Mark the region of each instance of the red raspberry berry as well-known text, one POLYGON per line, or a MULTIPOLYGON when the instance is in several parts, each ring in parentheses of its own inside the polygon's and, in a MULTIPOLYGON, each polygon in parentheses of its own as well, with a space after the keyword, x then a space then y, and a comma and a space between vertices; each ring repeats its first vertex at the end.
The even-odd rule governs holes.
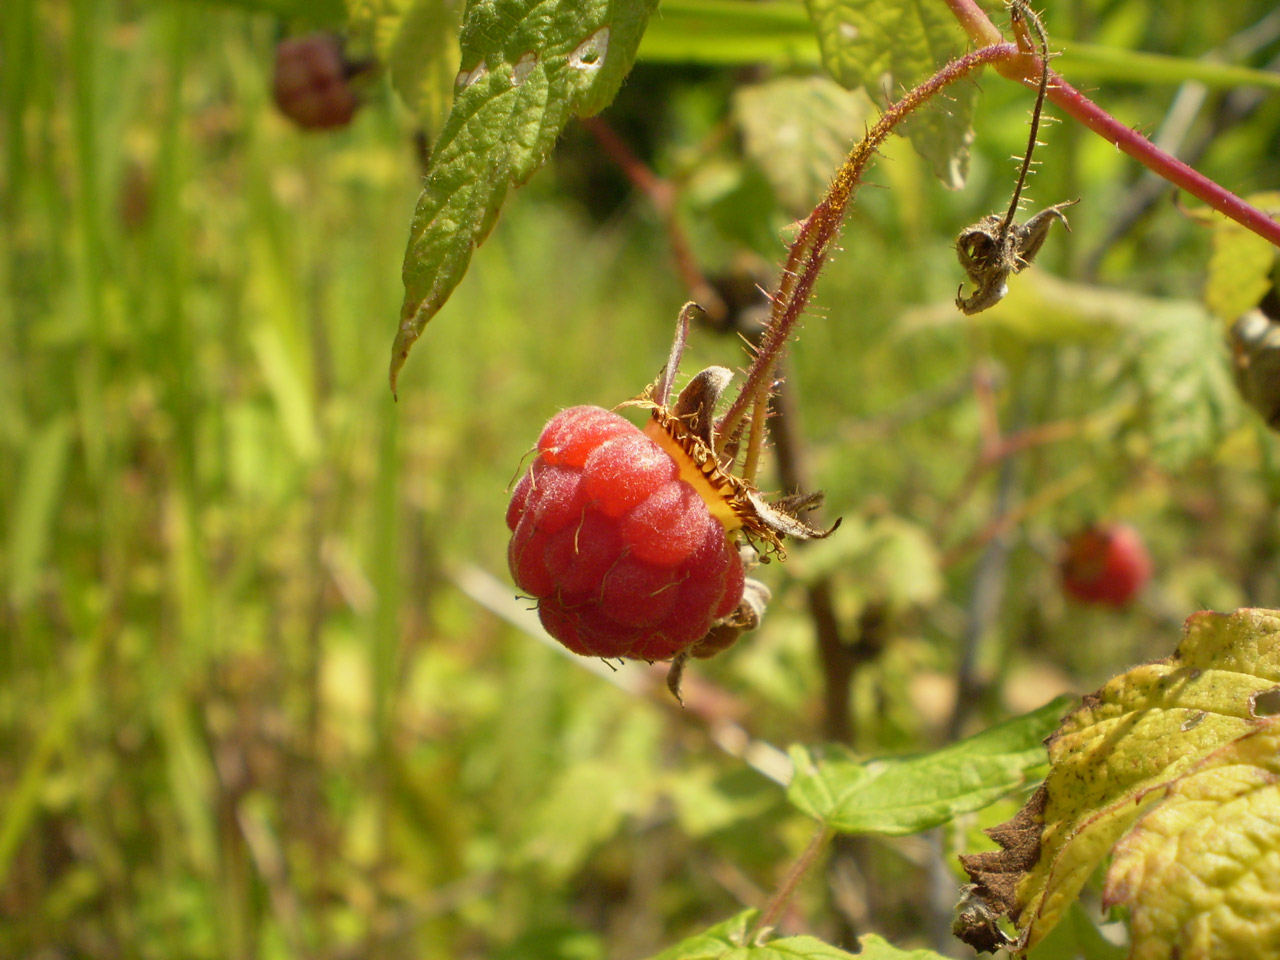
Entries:
POLYGON ((520 588, 538 600, 539 617, 548 632, 576 654, 666 661, 703 639, 713 622, 735 611, 743 595, 744 573, 736 548, 695 488, 680 477, 680 469, 671 455, 623 417, 597 407, 581 406, 562 411, 548 423, 539 439, 537 457, 514 490, 506 521, 513 533, 508 554, 512 575, 520 588))
POLYGON ((1064 590, 1071 596, 1085 603, 1110 605, 1119 608, 1127 606, 1142 589, 1152 574, 1152 563, 1141 537, 1135 529, 1123 523, 1103 526, 1091 526, 1069 537, 1064 545, 1060 568, 1064 590))
POLYGON ((339 39, 332 34, 317 33, 282 41, 277 47, 273 87, 274 102, 283 114, 303 129, 324 130, 342 127, 349 124, 360 103, 348 82, 349 73, 339 39))

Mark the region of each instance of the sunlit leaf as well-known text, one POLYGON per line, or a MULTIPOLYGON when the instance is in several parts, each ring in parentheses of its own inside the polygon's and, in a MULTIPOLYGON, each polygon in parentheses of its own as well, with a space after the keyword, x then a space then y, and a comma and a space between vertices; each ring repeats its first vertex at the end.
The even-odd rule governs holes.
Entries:
MULTIPOLYGON (((1213 314, 1228 324, 1257 305, 1271 286, 1271 275, 1276 262, 1276 249, 1270 242, 1234 221, 1219 215, 1214 215, 1210 217, 1213 246, 1205 282, 1204 294, 1206 305, 1213 314)), ((1273 215, 1280 211, 1280 193, 1265 193, 1247 197, 1250 203, 1273 215)))
POLYGON ((413 217, 403 270, 405 296, 390 369, 392 390, 409 350, 464 275, 475 248, 490 234, 509 189, 524 182, 542 164, 571 115, 592 115, 610 102, 631 66, 654 0, 473 0, 467 4, 461 35, 461 68, 457 76, 453 108, 433 148, 426 182, 413 217))
POLYGON ((860 952, 853 954, 810 936, 787 937, 758 943, 747 943, 759 911, 749 910, 686 940, 654 956, 649 960, 851 960, 856 957, 860 960, 942 960, 941 955, 929 950, 899 950, 874 934, 860 938, 860 952))
POLYGON ((1142 816, 1117 846, 1104 893, 1105 904, 1129 905, 1133 960, 1221 960, 1247 956, 1257 960, 1280 958, 1280 747, 1280 722, 1274 720, 1215 751, 1163 791, 1163 801, 1142 816))
POLYGON ((859 942, 861 949, 856 955, 859 960, 942 960, 943 955, 925 949, 903 950, 895 947, 880 937, 872 934, 860 938, 859 942))
POLYGON ((347 0, 351 34, 369 44, 380 63, 385 63, 393 87, 409 109, 415 112, 429 131, 437 129, 449 106, 458 65, 457 37, 461 0, 347 0))
MULTIPOLYGON (((898 98, 904 92, 928 77, 949 60, 964 51, 966 38, 946 4, 913 0, 806 0, 806 6, 814 23, 825 67, 847 88, 865 87, 875 102, 882 107, 898 98)), ((971 126, 972 106, 977 88, 975 84, 955 84, 943 98, 925 107, 902 128, 918 151, 929 161, 936 175, 950 188, 957 189, 965 184, 973 134, 971 126)))
POLYGON ((758 915, 758 911, 753 909, 743 912, 671 947, 654 956, 650 960, 717 960, 728 956, 745 942, 752 923, 758 915))
POLYGON ((793 217, 802 217, 817 203, 854 142, 863 135, 871 106, 865 96, 846 90, 823 76, 785 77, 739 88, 733 99, 734 117, 743 131, 746 154, 763 170, 783 208, 793 217))
MULTIPOLYGON (((1163 789, 1215 751, 1258 727, 1263 704, 1280 683, 1280 612, 1243 609, 1231 615, 1203 611, 1188 619, 1180 646, 1170 659, 1144 664, 1113 679, 1070 714, 1048 742, 1051 769, 1044 785, 1014 819, 990 832, 1003 849, 962 858, 982 900, 992 911, 1015 918, 1023 947, 1033 946, 1051 930, 1092 872, 1135 821, 1163 796, 1163 789)), ((1219 856, 1246 840, 1228 828, 1212 840, 1219 856)), ((981 933, 970 929, 968 939, 981 933)))
POLYGON ((1194 458, 1211 454, 1234 424, 1239 406, 1222 343, 1222 329, 1196 301, 1139 296, 1097 286, 1063 281, 1041 270, 1014 277, 1007 298, 976 317, 963 317, 950 303, 911 313, 904 318, 905 332, 937 325, 976 324, 991 332, 993 348, 1015 366, 1031 347, 1078 345, 1096 350, 1110 362, 1095 364, 1090 374, 1095 410, 1099 402, 1113 401, 1115 421, 1145 445, 1153 459, 1166 469, 1177 470, 1194 458))
POLYGON ((1042 741, 1054 729, 1073 698, 1061 697, 1037 710, 929 754, 860 762, 843 748, 831 746, 816 750, 793 746, 791 753, 796 771, 787 795, 799 809, 841 832, 901 835, 919 832, 985 806, 1027 782, 1047 760, 1042 741))
POLYGON ((1135 367, 1142 396, 1139 427, 1149 439, 1153 458, 1166 469, 1175 470, 1215 449, 1232 425, 1239 405, 1222 346, 1222 329, 1195 304, 1167 301, 1164 309, 1146 313, 1135 327, 1139 338, 1135 367))

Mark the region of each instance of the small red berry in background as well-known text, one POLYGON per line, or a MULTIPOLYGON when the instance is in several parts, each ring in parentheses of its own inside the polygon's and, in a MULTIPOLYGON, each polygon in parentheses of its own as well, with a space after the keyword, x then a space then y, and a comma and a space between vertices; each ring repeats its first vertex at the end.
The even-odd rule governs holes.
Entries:
POLYGON ((350 123, 360 103, 349 82, 352 72, 344 57, 340 39, 335 34, 315 33, 282 41, 277 47, 272 97, 280 111, 301 128, 311 130, 327 130, 343 127, 350 123))
POLYGON ((1108 605, 1119 608, 1127 606, 1143 588, 1152 575, 1152 562, 1141 537, 1135 529, 1125 524, 1108 524, 1088 527, 1065 540, 1060 567, 1063 587, 1067 594, 1084 603, 1108 605))
POLYGON ((744 572, 737 548, 698 491, 682 478, 675 458, 623 417, 598 407, 580 406, 562 411, 549 422, 538 440, 536 459, 514 490, 506 520, 513 533, 509 548, 509 566, 519 588, 538 601, 539 618, 547 631, 575 654, 664 661, 689 651, 708 634, 714 622, 735 613, 744 595, 744 572))

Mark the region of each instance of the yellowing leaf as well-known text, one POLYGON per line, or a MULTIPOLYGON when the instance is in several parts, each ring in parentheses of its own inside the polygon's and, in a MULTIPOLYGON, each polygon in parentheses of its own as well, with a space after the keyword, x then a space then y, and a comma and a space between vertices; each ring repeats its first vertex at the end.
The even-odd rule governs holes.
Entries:
POLYGON ((1014 819, 990 832, 1003 849, 961 858, 975 885, 969 899, 981 906, 956 931, 969 942, 988 948, 1003 944, 987 919, 996 914, 1013 918, 1020 935, 1014 947, 1028 949, 1045 936, 1116 842, 1147 809, 1162 798, 1161 789, 1188 772, 1205 757, 1260 726, 1260 698, 1280 685, 1280 611, 1243 610, 1230 614, 1202 612, 1188 619, 1179 647, 1169 659, 1141 665, 1111 680, 1067 717, 1048 743, 1051 770, 1043 786, 1014 819))
MULTIPOLYGON (((1211 312, 1228 324, 1258 304, 1269 288, 1277 251, 1270 242, 1234 221, 1215 214, 1209 218, 1213 228, 1212 242, 1213 249, 1208 266, 1204 295, 1206 304, 1211 312)), ((1280 193, 1253 194, 1248 201, 1274 216, 1280 208, 1280 193)))
POLYGON ((744 134, 745 152, 764 172, 784 209, 793 217, 805 216, 822 196, 831 179, 831 172, 839 167, 851 147, 863 134, 872 108, 867 96, 846 90, 827 77, 782 77, 740 88, 733 96, 733 113, 744 134))
POLYGON ((1117 847, 1104 892, 1105 903, 1131 906, 1131 960, 1222 960, 1241 957, 1263 960, 1280 959, 1280 722, 1274 720, 1219 749, 1163 791, 1163 801, 1144 815, 1117 847))

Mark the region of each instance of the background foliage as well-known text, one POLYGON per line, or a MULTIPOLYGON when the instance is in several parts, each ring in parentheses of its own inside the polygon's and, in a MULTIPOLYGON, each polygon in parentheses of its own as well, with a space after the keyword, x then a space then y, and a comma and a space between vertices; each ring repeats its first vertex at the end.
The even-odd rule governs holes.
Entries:
MULTIPOLYGON (((776 596, 765 627, 736 650, 693 670, 690 712, 677 711, 642 667, 593 671, 537 642, 505 579, 505 488, 545 418, 569 403, 613 404, 637 393, 661 364, 683 289, 659 218, 572 123, 547 167, 507 203, 502 220, 404 370, 397 405, 386 390, 386 351, 401 301, 400 262, 420 175, 412 115, 379 83, 352 128, 327 138, 299 134, 270 108, 270 59, 282 25, 260 14, 198 3, 18 0, 0 5, 3 164, 0 182, 0 533, 0 954, 7 956, 639 958, 764 900, 810 836, 808 820, 787 807, 768 745, 821 741, 827 728, 806 588, 827 583, 845 636, 869 640, 850 697, 851 746, 863 756, 927 749, 1171 651, 1180 619, 1200 607, 1277 606, 1277 444, 1227 388, 1220 322, 1198 307, 1210 233, 1166 201, 1117 230, 1147 180, 1110 146, 1068 123, 1050 127, 1031 191, 1038 204, 1084 198, 1004 307, 973 324, 955 314, 954 233, 1006 202, 1030 98, 992 75, 982 79, 968 187, 948 193, 903 140, 889 145, 857 203, 789 369, 809 473, 847 529, 766 575, 776 596), (1159 572, 1142 605, 1121 615, 1067 605, 1055 583, 1057 536, 1095 517, 1125 517, 1147 535, 1159 572), (987 395, 1007 431, 1063 425, 1006 466, 979 460, 987 395)), ((755 32, 763 66, 740 63, 713 39, 685 53, 661 29, 663 12, 606 120, 678 191, 678 211, 708 272, 768 280, 802 183, 818 193, 808 141, 770 145, 756 118, 771 110, 828 117, 844 95, 809 81, 817 49, 783 28, 755 32)), ((1280 101, 1236 84, 1196 87, 1201 60, 1267 65, 1276 37, 1248 46, 1272 5, 1051 0, 1045 17, 1055 38, 1174 56, 1148 68, 1063 58, 1121 120, 1204 150, 1199 168, 1242 194, 1275 188, 1280 101), (1214 126, 1233 104, 1240 122, 1214 126)), ((944 950, 957 880, 953 852, 1014 809, 1010 800, 931 835, 861 842, 806 888, 782 926, 852 946, 854 932, 944 950)), ((687 367, 742 361, 737 339, 697 333, 687 367)))

